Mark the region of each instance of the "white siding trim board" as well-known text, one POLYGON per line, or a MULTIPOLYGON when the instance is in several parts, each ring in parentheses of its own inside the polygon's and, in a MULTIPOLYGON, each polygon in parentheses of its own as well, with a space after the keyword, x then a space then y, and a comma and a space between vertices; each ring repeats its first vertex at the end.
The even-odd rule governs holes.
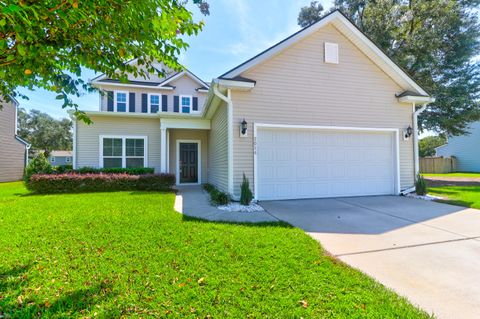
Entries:
POLYGON ((394 143, 395 157, 395 193, 399 194, 401 190, 400 181, 400 151, 399 144, 400 130, 396 128, 378 128, 356 127, 328 126, 297 125, 279 124, 254 123, 253 151, 254 159, 253 167, 254 179, 254 199, 258 201, 258 175, 257 152, 257 144, 258 130, 262 128, 274 128, 293 129, 320 130, 351 131, 364 132, 380 132, 393 133, 394 143))

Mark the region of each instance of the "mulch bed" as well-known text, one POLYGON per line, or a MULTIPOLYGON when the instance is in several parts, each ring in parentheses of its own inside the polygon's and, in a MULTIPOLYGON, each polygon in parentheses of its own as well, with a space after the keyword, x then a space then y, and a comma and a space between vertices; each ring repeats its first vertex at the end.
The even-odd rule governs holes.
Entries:
POLYGON ((455 186, 480 186, 480 178, 458 177, 425 177, 425 181, 426 180, 429 187, 455 186))

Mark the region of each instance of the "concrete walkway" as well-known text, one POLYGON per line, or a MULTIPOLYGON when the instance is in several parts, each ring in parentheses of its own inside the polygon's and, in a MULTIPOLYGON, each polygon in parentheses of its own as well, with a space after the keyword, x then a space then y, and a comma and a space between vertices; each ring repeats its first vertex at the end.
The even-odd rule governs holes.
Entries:
POLYGON ((480 318, 480 211, 455 206, 396 196, 369 197, 261 202, 262 206, 270 213, 278 218, 303 229, 322 244, 325 249, 346 263, 373 277, 388 287, 393 289, 430 313, 434 313, 439 318, 480 318))
POLYGON ((199 186, 181 186, 179 189, 175 202, 175 209, 176 211, 189 216, 212 221, 235 222, 257 223, 264 222, 278 222, 279 220, 265 211, 261 212, 245 213, 247 212, 231 212, 220 210, 210 204, 209 199, 209 195, 199 186))

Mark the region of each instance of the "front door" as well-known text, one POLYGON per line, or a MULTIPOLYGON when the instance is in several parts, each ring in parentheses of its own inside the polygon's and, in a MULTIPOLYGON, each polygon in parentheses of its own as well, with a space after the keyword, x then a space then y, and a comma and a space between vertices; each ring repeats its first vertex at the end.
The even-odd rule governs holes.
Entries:
POLYGON ((198 183, 198 143, 182 142, 179 145, 180 161, 179 163, 180 183, 198 183))

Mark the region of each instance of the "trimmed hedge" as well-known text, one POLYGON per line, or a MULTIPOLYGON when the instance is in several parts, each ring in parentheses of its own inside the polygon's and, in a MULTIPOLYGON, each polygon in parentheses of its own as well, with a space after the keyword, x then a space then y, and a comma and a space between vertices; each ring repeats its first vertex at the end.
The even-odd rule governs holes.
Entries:
POLYGON ((27 188, 32 192, 44 194, 57 193, 101 192, 112 191, 129 191, 133 190, 150 191, 170 191, 175 184, 175 175, 171 174, 159 174, 131 175, 125 174, 40 174, 32 175, 30 179, 26 184, 27 188))
POLYGON ((137 168, 99 168, 87 167, 83 167, 75 170, 71 170, 72 173, 83 174, 98 174, 102 173, 115 174, 120 174, 139 175, 154 174, 154 168, 147 167, 137 168))

